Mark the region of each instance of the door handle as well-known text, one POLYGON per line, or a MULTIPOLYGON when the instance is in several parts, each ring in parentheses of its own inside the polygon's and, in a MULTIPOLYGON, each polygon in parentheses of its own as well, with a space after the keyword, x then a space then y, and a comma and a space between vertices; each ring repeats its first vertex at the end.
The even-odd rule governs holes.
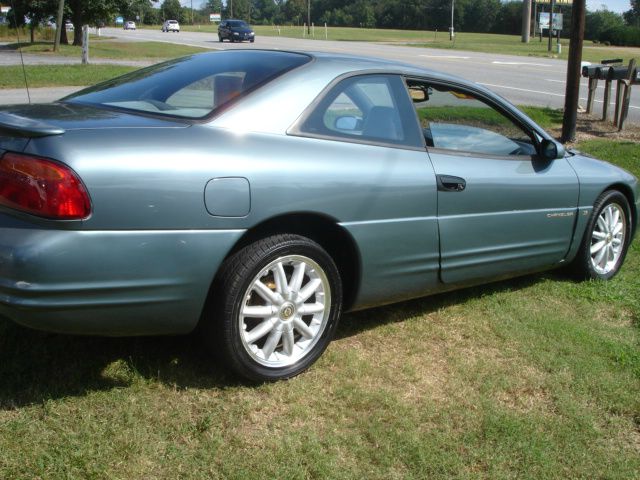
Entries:
POLYGON ((461 192, 465 190, 466 186, 466 181, 462 178, 454 176, 446 175, 437 175, 437 185, 438 191, 455 192, 461 192))

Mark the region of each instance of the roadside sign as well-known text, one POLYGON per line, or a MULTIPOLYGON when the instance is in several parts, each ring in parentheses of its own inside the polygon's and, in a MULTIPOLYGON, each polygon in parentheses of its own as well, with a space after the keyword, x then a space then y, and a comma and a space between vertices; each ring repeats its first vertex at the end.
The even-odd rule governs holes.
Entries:
POLYGON ((116 16, 115 22, 118 26, 118 24, 123 24, 124 21, 122 16, 118 16, 117 18, 116 16))
POLYGON ((211 13, 210 16, 210 21, 213 22, 220 22, 221 20, 221 14, 219 13, 211 13))
MULTIPOLYGON (((539 12, 539 30, 549 29, 549 18, 550 16, 549 12, 539 12)), ((563 24, 563 14, 559 13, 553 13, 553 30, 562 30, 563 24)))

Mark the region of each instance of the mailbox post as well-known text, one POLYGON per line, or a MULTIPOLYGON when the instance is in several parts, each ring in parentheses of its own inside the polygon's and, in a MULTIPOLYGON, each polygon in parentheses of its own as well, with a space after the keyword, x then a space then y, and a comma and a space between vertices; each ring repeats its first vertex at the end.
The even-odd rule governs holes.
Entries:
POLYGON ((640 84, 640 75, 636 67, 636 60, 632 59, 627 67, 622 65, 622 59, 614 59, 612 60, 603 60, 601 64, 584 66, 582 69, 582 76, 589 79, 587 106, 587 114, 592 113, 594 100, 599 80, 605 80, 605 88, 603 102, 603 107, 602 120, 607 120, 610 103, 612 82, 616 81, 615 108, 613 123, 621 131, 628 114, 631 93, 631 89, 634 84, 640 84))

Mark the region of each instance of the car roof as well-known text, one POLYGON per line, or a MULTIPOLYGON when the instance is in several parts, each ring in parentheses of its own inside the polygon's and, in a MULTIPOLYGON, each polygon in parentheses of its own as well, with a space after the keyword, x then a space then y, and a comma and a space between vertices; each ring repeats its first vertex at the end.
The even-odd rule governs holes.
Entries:
MULTIPOLYGON (((384 73, 421 77, 465 88, 470 88, 500 103, 514 115, 531 121, 526 115, 519 111, 503 98, 483 86, 466 79, 439 71, 396 61, 341 53, 298 51, 291 50, 289 53, 311 56, 311 61, 291 71, 260 88, 245 101, 241 100, 231 108, 213 120, 212 124, 229 128, 234 128, 275 133, 284 131, 321 92, 336 79, 349 75, 384 73), (270 115, 269 119, 256 116, 252 104, 262 104, 270 115), (291 98, 297 98, 297 102, 290 102, 291 98), (246 120, 253 115, 253 121, 246 120)), ((264 51, 266 55, 274 50, 239 49, 234 51, 249 50, 255 52, 264 51)), ((213 52, 198 55, 217 55, 213 52)))

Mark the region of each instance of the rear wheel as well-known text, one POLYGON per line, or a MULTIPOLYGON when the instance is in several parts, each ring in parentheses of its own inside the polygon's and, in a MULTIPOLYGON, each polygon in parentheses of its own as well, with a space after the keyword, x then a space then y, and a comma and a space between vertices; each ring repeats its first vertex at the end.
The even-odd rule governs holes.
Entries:
POLYGON ((609 190, 599 196, 594 205, 593 211, 586 229, 580 250, 575 260, 574 266, 576 271, 581 277, 595 279, 609 279, 618 273, 626 255, 631 235, 632 222, 628 200, 623 194, 618 191, 609 190))
POLYGON ((289 378, 302 372, 318 359, 329 343, 335 331, 342 308, 342 293, 341 280, 335 263, 322 247, 308 238, 295 235, 277 235, 260 240, 242 249, 225 261, 212 293, 215 297, 209 316, 205 320, 205 340, 237 374, 254 381, 271 381, 289 378))

